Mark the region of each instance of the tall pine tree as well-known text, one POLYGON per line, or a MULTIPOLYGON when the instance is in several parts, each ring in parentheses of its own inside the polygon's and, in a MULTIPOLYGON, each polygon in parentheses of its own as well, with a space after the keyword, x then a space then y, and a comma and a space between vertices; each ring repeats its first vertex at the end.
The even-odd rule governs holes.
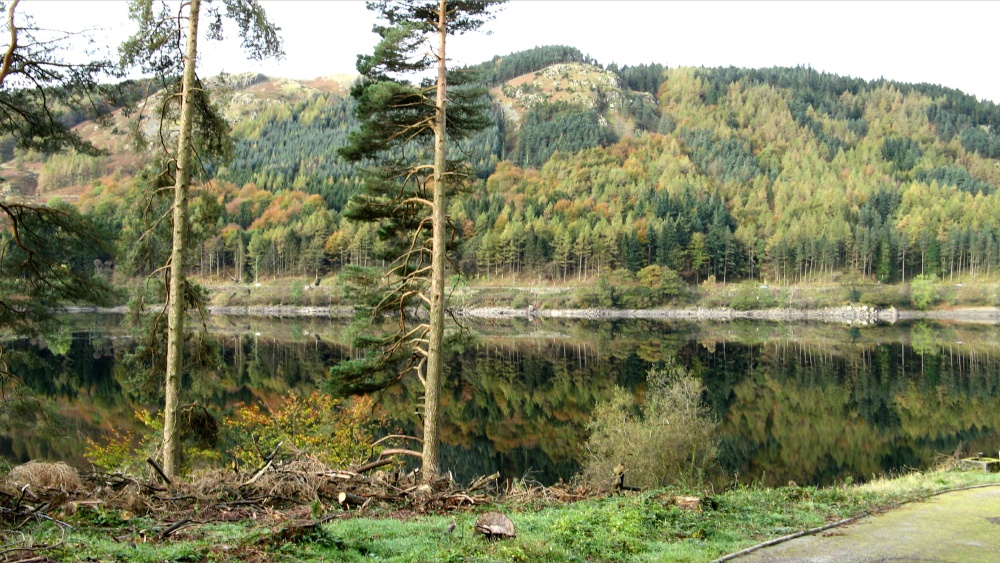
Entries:
MULTIPOLYGON (((180 433, 177 424, 184 341, 184 316, 192 294, 188 286, 185 273, 189 231, 188 201, 195 163, 210 156, 225 155, 230 144, 228 126, 209 101, 206 89, 196 75, 198 43, 202 0, 190 0, 175 8, 161 2, 159 10, 154 10, 154 0, 133 0, 129 5, 130 16, 138 25, 138 32, 124 43, 121 50, 123 66, 139 66, 156 77, 171 95, 161 95, 161 116, 179 110, 176 151, 167 155, 168 162, 161 182, 173 185, 172 234, 167 301, 167 341, 165 386, 163 472, 172 477, 178 473, 180 462, 180 433), (171 106, 179 102, 179 108, 171 106)), ((267 20, 265 13, 256 0, 223 0, 227 17, 238 25, 244 46, 252 59, 282 55, 276 27, 267 20)), ((222 14, 210 9, 209 38, 221 38, 222 14)))
MULTIPOLYGON (((499 2, 491 0, 436 1, 404 0, 380 0, 367 3, 384 21, 373 29, 382 38, 372 55, 359 56, 358 69, 363 77, 352 91, 361 125, 341 154, 354 161, 367 159, 376 164, 366 174, 363 193, 352 199, 345 213, 350 219, 377 222, 391 263, 379 289, 367 303, 372 321, 391 311, 398 316, 398 327, 386 336, 358 342, 374 352, 362 361, 347 363, 334 371, 341 376, 391 371, 399 375, 414 370, 424 386, 422 478, 427 483, 441 475, 439 463, 440 394, 443 372, 445 273, 448 235, 447 198, 471 176, 468 164, 448 160, 448 143, 485 128, 491 122, 482 91, 467 76, 448 72, 446 49, 448 36, 477 30, 492 17, 491 11, 499 2), (436 75, 415 85, 401 77, 432 73, 436 75), (427 309, 427 314, 414 314, 419 309, 427 309)), ((369 288, 374 277, 354 271, 353 280, 369 288)))

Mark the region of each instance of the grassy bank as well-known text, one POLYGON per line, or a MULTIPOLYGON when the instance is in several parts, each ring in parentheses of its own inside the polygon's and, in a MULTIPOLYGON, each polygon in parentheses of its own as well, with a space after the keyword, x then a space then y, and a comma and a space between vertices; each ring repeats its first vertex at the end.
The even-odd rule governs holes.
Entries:
MULTIPOLYGON (((612 283, 591 280, 563 284, 511 279, 488 281, 480 280, 455 282, 449 297, 452 308, 475 308, 498 307, 526 308, 530 305, 548 309, 603 308, 648 308, 671 307, 733 308, 739 310, 778 308, 809 310, 839 307, 850 304, 881 308, 916 309, 911 284, 885 285, 863 280, 811 283, 786 286, 770 286, 751 281, 736 283, 703 282, 696 287, 676 288, 670 292, 650 289, 634 279, 616 280, 612 283)), ((265 279, 256 284, 222 284, 208 280, 200 280, 209 293, 209 304, 217 306, 348 306, 335 276, 329 276, 318 285, 306 278, 265 279)), ((1000 307, 1000 283, 968 280, 963 283, 942 280, 928 286, 930 295, 922 308, 937 309, 959 307, 1000 307)))
POLYGON ((158 535, 167 525, 117 511, 103 510, 99 506, 52 513, 74 527, 70 530, 48 520, 22 526, 19 534, 4 533, 4 550, 33 547, 32 553, 58 561, 399 561, 490 561, 709 561, 760 542, 848 517, 885 510, 944 490, 982 484, 1000 484, 1000 477, 985 473, 938 470, 891 479, 878 479, 860 486, 848 484, 825 488, 791 486, 773 489, 742 485, 703 498, 701 509, 683 509, 670 502, 675 495, 699 494, 691 490, 668 489, 569 503, 540 499, 481 508, 506 511, 516 523, 518 538, 489 544, 471 532, 477 511, 424 516, 405 509, 389 513, 347 514, 334 507, 311 506, 312 516, 326 516, 333 519, 313 528, 293 528, 293 518, 309 518, 310 506, 283 513, 275 511, 232 522, 196 522, 161 540, 158 535), (453 532, 446 531, 451 523, 457 524, 453 532))

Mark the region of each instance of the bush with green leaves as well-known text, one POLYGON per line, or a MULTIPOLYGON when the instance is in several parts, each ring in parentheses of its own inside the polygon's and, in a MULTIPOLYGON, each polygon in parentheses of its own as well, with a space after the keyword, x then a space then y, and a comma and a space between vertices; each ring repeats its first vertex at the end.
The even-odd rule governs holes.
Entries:
POLYGON ((760 287, 755 283, 745 283, 740 286, 730 304, 732 308, 739 311, 743 311, 772 308, 777 305, 777 301, 770 289, 760 287))
POLYGON ((585 447, 581 480, 592 485, 606 485, 614 479, 620 463, 626 466, 626 484, 643 488, 663 487, 676 484, 694 486, 702 482, 715 460, 717 453, 716 420, 702 400, 705 390, 704 384, 671 359, 660 368, 651 370, 647 375, 647 390, 644 402, 637 405, 632 395, 623 389, 616 389, 611 399, 598 405, 588 426, 590 435, 585 447))
POLYGON ((920 310, 928 309, 940 301, 936 284, 938 278, 934 275, 918 275, 911 281, 911 303, 920 310))
POLYGON ((303 452, 332 467, 343 467, 360 462, 378 451, 370 446, 375 440, 373 436, 385 421, 383 413, 375 407, 373 398, 366 396, 358 397, 348 401, 318 391, 301 396, 290 391, 276 408, 271 409, 255 404, 241 405, 223 423, 230 447, 230 454, 244 467, 255 467, 267 461, 269 457, 280 452, 293 455, 303 452))

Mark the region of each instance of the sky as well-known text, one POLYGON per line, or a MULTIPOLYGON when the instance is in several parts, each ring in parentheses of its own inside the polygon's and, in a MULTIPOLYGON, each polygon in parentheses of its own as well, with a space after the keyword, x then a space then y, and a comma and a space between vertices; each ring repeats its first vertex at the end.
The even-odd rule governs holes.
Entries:
MULTIPOLYGON (((656 62, 669 66, 736 66, 740 67, 809 66, 820 71, 868 79, 884 78, 904 82, 926 82, 956 88, 980 98, 1000 103, 1000 75, 992 61, 997 45, 996 24, 1000 19, 1000 2, 872 1, 736 1, 510 0, 483 30, 449 40, 450 64, 472 64, 535 46, 560 44, 576 47, 602 64, 631 65, 656 62)), ((245 60, 234 41, 202 43, 199 72, 203 77, 217 73, 254 71, 287 78, 308 78, 353 73, 357 54, 371 52, 377 38, 370 30, 376 20, 361 0, 261 0, 273 22, 282 29, 286 55, 283 60, 258 62, 245 60)), ((34 15, 36 25, 59 29, 99 28, 98 42, 117 46, 130 30, 125 0, 23 0, 19 8, 34 15)))

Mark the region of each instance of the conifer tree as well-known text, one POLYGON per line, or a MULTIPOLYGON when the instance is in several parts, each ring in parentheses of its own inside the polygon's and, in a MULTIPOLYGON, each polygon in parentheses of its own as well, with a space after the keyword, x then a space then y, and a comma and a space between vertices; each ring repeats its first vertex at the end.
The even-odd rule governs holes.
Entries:
MULTIPOLYGON (((120 99, 120 89, 101 85, 101 80, 118 75, 110 61, 80 61, 73 47, 77 34, 42 29, 18 12, 19 0, 15 0, 6 6, 0 5, 6 16, 0 24, 0 33, 9 42, 0 48, 0 135, 9 151, 17 148, 50 154, 70 149, 93 156, 101 151, 74 132, 67 118, 70 113, 80 118, 100 118, 107 114, 120 99)), ((35 333, 57 321, 59 304, 87 302, 103 305, 110 304, 113 294, 109 285, 95 271, 94 262, 111 258, 110 251, 103 243, 107 235, 68 205, 35 205, 2 196, 0 200, 0 330, 22 335, 35 333)), ((4 361, 4 346, 0 341, 0 379, 11 376, 4 361)))
MULTIPOLYGON (((443 374, 445 274, 448 238, 447 199, 470 175, 469 165, 448 159, 448 139, 460 139, 489 125, 490 119, 481 89, 472 84, 468 75, 448 72, 446 48, 448 36, 477 30, 492 17, 491 11, 498 2, 493 0, 430 1, 424 0, 380 0, 367 3, 384 21, 374 29, 382 37, 373 54, 359 56, 358 69, 363 78, 352 90, 362 128, 352 135, 341 155, 355 161, 367 159, 377 164, 367 174, 363 193, 352 199, 345 213, 349 219, 378 222, 391 266, 380 294, 367 304, 375 319, 392 310, 399 318, 398 328, 390 335, 360 343, 378 352, 361 362, 347 363, 334 371, 340 376, 395 370, 401 361, 404 367, 396 374, 415 371, 425 388, 423 424, 422 478, 426 483, 439 477, 439 399, 443 374), (416 85, 400 77, 431 72, 436 74, 416 85), (413 310, 427 307, 426 319, 414 319, 413 310)), ((355 282, 364 278, 355 271, 355 282)))
MULTIPOLYGON (((197 162, 212 155, 225 155, 230 144, 227 125, 210 102, 205 88, 196 75, 202 0, 189 0, 176 7, 161 2, 159 11, 154 11, 154 0, 132 0, 129 5, 130 17, 138 24, 139 30, 121 46, 123 66, 141 66, 166 87, 159 110, 161 118, 173 111, 179 111, 176 150, 169 154, 161 182, 173 185, 172 230, 172 248, 169 261, 169 278, 167 298, 167 338, 164 421, 163 470, 169 478, 178 473, 180 461, 179 429, 177 423, 184 344, 184 317, 191 293, 186 280, 185 270, 189 231, 188 201, 193 172, 197 162)), ((267 20, 265 12, 256 0, 223 0, 227 18, 234 20, 239 27, 244 47, 253 59, 281 55, 281 48, 276 27, 267 20)), ((221 39, 222 15, 209 7, 208 37, 221 39)), ((161 130, 161 139, 165 139, 167 133, 161 130)), ((164 151, 168 151, 168 144, 163 142, 164 151)))

